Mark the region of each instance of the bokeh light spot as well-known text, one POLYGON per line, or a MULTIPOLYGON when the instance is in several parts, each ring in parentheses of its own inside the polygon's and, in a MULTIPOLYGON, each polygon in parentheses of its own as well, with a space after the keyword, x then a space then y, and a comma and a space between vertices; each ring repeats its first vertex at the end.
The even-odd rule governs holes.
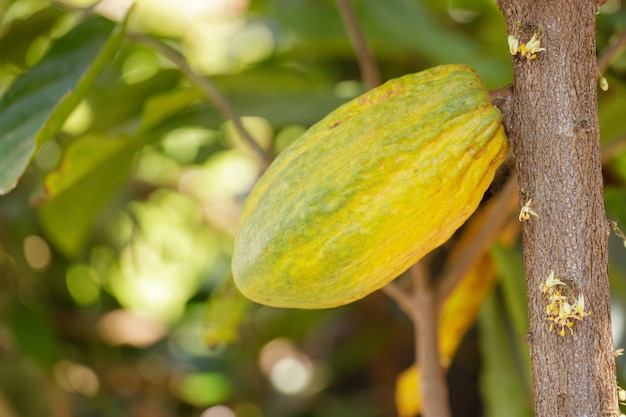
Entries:
POLYGON ((63 124, 62 130, 66 133, 77 136, 83 134, 92 125, 94 118, 94 113, 92 108, 87 101, 83 100, 78 105, 72 112, 63 124))
POLYGON ((257 404, 249 403, 244 403, 236 406, 234 410, 237 417, 263 417, 263 413, 257 404))
POLYGON ((61 388, 69 392, 75 392, 88 397, 94 397, 98 392, 100 383, 96 373, 90 368, 84 365, 68 361, 62 361, 54 366, 53 372, 55 380, 61 388))
POLYGON ((613 300, 611 302, 611 325, 612 329, 613 341, 614 345, 618 345, 622 339, 624 334, 624 330, 626 326, 625 319, 625 311, 623 304, 613 300))
POLYGON ((59 164, 61 160, 62 156, 62 151, 58 144, 55 140, 50 140, 44 144, 42 148, 38 151, 35 157, 35 163, 39 169, 45 172, 49 172, 56 168, 59 164))
POLYGON ((312 368, 309 362, 305 361, 303 357, 295 356, 291 356, 280 359, 272 369, 270 378, 272 383, 277 390, 283 393, 293 395, 304 392, 309 386, 312 379, 312 368))
POLYGON ((201 146, 210 144, 215 141, 217 137, 217 133, 207 129, 192 126, 175 129, 166 134, 162 142, 165 153, 179 162, 184 163, 192 162, 196 157, 201 146))
POLYGON ((197 373, 183 376, 178 387, 178 391, 186 401, 192 404, 200 406, 207 406, 220 403, 224 401, 229 397, 231 389, 230 383, 224 375, 217 373, 210 373, 197 373))
POLYGON ((122 68, 122 79, 129 85, 137 84, 150 78, 156 74, 160 68, 159 63, 154 54, 146 51, 136 51, 127 57, 122 68))
POLYGON ((107 278, 108 287, 121 305, 130 310, 139 311, 162 323, 172 323, 182 316, 189 298, 195 293, 205 276, 205 272, 212 268, 219 252, 214 250, 216 237, 206 225, 200 204, 192 198, 170 190, 160 189, 151 194, 149 201, 134 203, 131 209, 135 223, 135 231, 123 249, 118 263, 111 268, 107 278))
POLYGON ((279 132, 276 136, 274 143, 274 148, 277 153, 284 151, 287 147, 297 139, 304 133, 306 132, 306 128, 301 125, 288 125, 279 132))
POLYGON ((229 408, 225 406, 221 405, 217 405, 209 408, 202 413, 200 417, 236 417, 235 413, 229 408))
POLYGON ((271 341, 264 346, 259 356, 259 365, 263 373, 269 378, 273 385, 278 391, 288 395, 294 395, 301 394, 309 389, 313 380, 314 370, 310 359, 303 353, 299 351, 291 341, 279 338, 271 341))
MULTIPOLYGON (((241 122, 245 128, 259 145, 264 149, 270 149, 274 134, 274 129, 271 123, 266 118, 251 116, 241 117, 241 122)), ((242 135, 233 122, 230 120, 225 122, 223 131, 225 140, 229 146, 242 152, 248 155, 254 155, 249 144, 242 135)))
POLYGON ((185 55, 193 67, 206 74, 211 75, 236 72, 241 71, 251 64, 261 61, 269 57, 274 52, 275 44, 274 34, 266 22, 252 20, 241 15, 225 18, 199 21, 184 33, 183 43, 185 55))
POLYGON ((113 345, 121 345, 125 344, 140 347, 145 347, 150 345, 162 338, 165 334, 165 328, 155 321, 149 318, 127 310, 116 310, 107 314, 101 318, 98 324, 98 331, 102 339, 113 345))
POLYGON ((154 353, 150 353, 143 356, 137 363, 137 369, 140 375, 147 381, 157 384, 162 382, 167 378, 168 372, 168 364, 166 360, 163 356, 154 353))
POLYGON ((339 98, 344 99, 351 99, 363 93, 364 89, 362 84, 356 81, 349 80, 339 82, 334 86, 333 91, 334 95, 339 98))
POLYGON ((26 261, 31 268, 38 270, 46 268, 49 264, 51 260, 51 251, 49 246, 45 240, 38 236, 34 235, 30 235, 25 238, 23 242, 23 251, 26 261))
POLYGON ((98 282, 94 271, 86 265, 82 264, 78 264, 70 267, 66 273, 66 284, 70 294, 77 304, 82 305, 88 305, 93 304, 99 300, 100 290, 100 285, 98 282))

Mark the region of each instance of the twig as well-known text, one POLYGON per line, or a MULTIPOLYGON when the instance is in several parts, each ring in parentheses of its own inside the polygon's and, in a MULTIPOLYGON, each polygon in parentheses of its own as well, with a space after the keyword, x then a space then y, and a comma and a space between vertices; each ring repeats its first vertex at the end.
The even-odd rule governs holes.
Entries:
POLYGON ((379 71, 372 53, 367 43, 349 0, 336 0, 337 6, 351 42, 356 53, 358 62, 360 69, 363 83, 367 89, 372 89, 380 84, 380 78, 379 71))
POLYGON ((511 102, 513 95, 513 85, 511 84, 502 88, 489 91, 490 99, 493 105, 497 107, 500 111, 502 115, 502 122, 504 126, 507 131, 510 124, 510 120, 512 116, 511 107, 511 102))
POLYGON ((419 261, 409 269, 409 274, 412 280, 413 287, 415 294, 423 294, 430 290, 430 277, 427 271, 425 262, 419 261))
POLYGON ((612 61, 622 50, 626 45, 626 30, 622 30, 618 37, 606 48, 598 58, 596 63, 597 71, 600 73, 604 73, 609 67, 612 61))
MULTIPOLYGON (((83 17, 87 16, 93 13, 94 10, 98 7, 98 3, 86 6, 77 6, 79 5, 74 6, 70 5, 59 0, 52 0, 51 3, 54 7, 59 8, 66 11, 77 12, 83 17)), ((123 20, 123 15, 118 19, 119 20, 123 20)))
POLYGON ((414 283, 415 308, 417 312, 417 320, 414 321, 415 335, 416 360, 421 370, 420 391, 422 398, 422 416, 427 417, 449 417, 451 413, 447 387, 444 370, 441 364, 439 345, 439 310, 436 292, 431 284, 430 277, 422 263, 420 261, 409 270, 414 283))
POLYGON ((270 153, 263 149, 244 126, 239 115, 233 107, 208 78, 201 75, 191 68, 183 56, 175 49, 163 42, 145 35, 134 33, 127 33, 128 37, 137 42, 150 47, 157 51, 167 58, 178 67, 185 76, 195 84, 203 94, 218 110, 226 119, 232 120, 236 128, 261 162, 263 169, 267 168, 273 159, 270 153))
POLYGON ((457 262, 443 271, 441 279, 436 289, 438 302, 441 306, 454 289, 476 262, 486 251, 496 238, 508 218, 511 214, 511 210, 507 208, 515 197, 517 187, 516 178, 513 174, 507 181, 497 197, 495 203, 488 207, 489 213, 487 216, 488 220, 484 222, 480 230, 475 237, 475 244, 470 247, 457 262))
POLYGON ((387 296, 396 302, 398 306, 409 318, 413 322, 417 321, 417 317, 415 305, 411 292, 403 289, 397 283, 392 282, 380 289, 387 295, 387 296))

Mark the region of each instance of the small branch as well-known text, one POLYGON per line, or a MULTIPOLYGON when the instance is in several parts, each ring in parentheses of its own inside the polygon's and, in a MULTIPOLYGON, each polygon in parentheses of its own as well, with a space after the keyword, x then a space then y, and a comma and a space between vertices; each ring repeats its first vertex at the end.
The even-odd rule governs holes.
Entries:
POLYGON ((406 291, 393 282, 382 288, 387 295, 398 303, 399 307, 407 314, 414 326, 415 342, 415 359, 421 371, 418 389, 418 393, 422 398, 422 416, 427 417, 450 417, 451 413, 449 403, 448 392, 444 369, 441 364, 441 360, 439 348, 439 309, 436 298, 436 294, 431 284, 431 279, 426 268, 426 264, 423 259, 410 268, 408 272, 412 281, 413 291, 406 291))
POLYGON ((497 107, 500 111, 502 115, 502 122, 507 132, 510 125, 510 119, 512 115, 510 108, 513 95, 513 88, 512 84, 502 88, 489 91, 490 98, 493 105, 497 107))
POLYGON ((356 53, 358 62, 360 69, 363 83, 367 89, 372 89, 380 84, 380 78, 379 71, 372 53, 367 43, 349 0, 336 0, 337 6, 351 42, 356 53))
MULTIPOLYGON (((76 12, 83 16, 87 16, 93 13, 93 11, 97 9, 99 4, 97 3, 87 6, 77 6, 79 5, 74 6, 67 4, 59 0, 53 0, 49 3, 55 7, 67 11, 76 12)), ((125 13, 118 17, 117 21, 123 20, 125 13)))
POLYGON ((600 74, 604 73, 609 67, 614 58, 626 47, 626 30, 622 30, 618 37, 606 48, 598 58, 596 65, 597 69, 600 74))
POLYGON ((420 294, 422 294, 430 290, 431 287, 430 282, 430 276, 427 271, 426 263, 422 261, 418 261, 417 263, 412 266, 409 270, 409 274, 411 278, 414 292, 416 297, 420 294))
POLYGON ((405 290, 398 285, 394 282, 391 282, 385 286, 381 289, 387 296, 397 303, 398 307, 407 315, 412 322, 415 322, 417 319, 417 314, 415 305, 414 301, 410 292, 405 290))
POLYGON ((494 242, 506 221, 511 215, 511 210, 506 208, 511 204, 511 200, 515 198, 517 189, 516 178, 514 175, 509 178, 496 198, 495 203, 488 207, 489 213, 479 232, 475 235, 475 244, 470 247, 457 262, 443 271, 441 279, 436 289, 438 303, 442 305, 458 284, 481 256, 486 252, 490 245, 494 242))
POLYGON ((422 398, 422 416, 427 417, 447 417, 451 416, 448 391, 444 370, 441 364, 439 345, 439 310, 436 291, 432 287, 430 277, 423 266, 419 262, 408 270, 414 282, 414 301, 418 319, 414 321, 415 335, 416 360, 421 370, 421 377, 419 383, 420 394, 422 398))
POLYGON ((203 94, 218 110, 224 118, 232 120, 236 128, 261 162, 263 169, 267 168, 273 159, 269 152, 263 149, 244 126, 239 115, 233 107, 208 78, 201 75, 191 68, 183 56, 176 50, 162 41, 144 35, 133 33, 127 33, 128 37, 137 42, 145 45, 159 52, 177 66, 180 70, 188 79, 194 83, 203 94))

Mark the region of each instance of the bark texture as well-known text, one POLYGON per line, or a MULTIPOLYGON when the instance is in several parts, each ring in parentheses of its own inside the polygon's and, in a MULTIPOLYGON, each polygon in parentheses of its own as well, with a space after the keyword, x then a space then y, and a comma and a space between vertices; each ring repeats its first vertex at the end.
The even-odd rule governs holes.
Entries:
POLYGON ((610 305, 608 275, 608 238, 610 230, 605 216, 597 108, 595 21, 598 5, 595 1, 549 0, 497 0, 504 15, 509 34, 517 37, 521 44, 529 41, 534 34, 542 35, 541 44, 547 50, 537 53, 536 59, 523 58, 518 54, 512 57, 514 78, 510 112, 505 118, 515 154, 520 192, 520 208, 532 197, 532 209, 539 215, 523 222, 522 226, 530 325, 529 340, 534 381, 536 417, 606 417, 619 415, 616 390, 616 379, 610 323, 610 305), (540 290, 540 284, 545 282, 551 271, 568 286, 574 295, 585 294, 585 308, 593 313, 575 325, 573 335, 560 336, 557 329, 549 332, 550 323, 546 319, 547 298, 540 290))

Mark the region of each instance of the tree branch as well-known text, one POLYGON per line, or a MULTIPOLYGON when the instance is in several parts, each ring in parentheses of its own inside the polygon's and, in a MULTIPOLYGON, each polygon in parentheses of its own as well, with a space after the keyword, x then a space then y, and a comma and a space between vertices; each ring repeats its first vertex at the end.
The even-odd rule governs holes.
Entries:
POLYGON ((372 89, 380 84, 380 78, 379 71, 372 53, 367 43, 349 0, 336 0, 336 3, 352 44, 355 51, 360 69, 363 83, 367 89, 372 89))
POLYGON ((595 27, 597 5, 593 2, 574 2, 567 0, 498 0, 498 5, 504 15, 509 34, 525 42, 538 34, 543 49, 533 57, 512 55, 514 79, 510 123, 506 130, 512 140, 520 191, 520 199, 532 198, 533 210, 539 215, 522 223, 522 234, 530 332, 529 343, 532 367, 536 417, 543 417, 600 416, 619 415, 611 331, 610 294, 608 279, 608 243, 609 229, 604 208, 597 102, 595 27), (558 331, 550 331, 546 313, 548 302, 539 287, 552 273, 562 281, 575 296, 584 295, 586 306, 594 314, 578 322, 561 336, 558 331))
POLYGON ((175 64, 188 79, 193 82, 208 100, 215 106, 225 119, 230 119, 249 146, 260 161, 263 169, 267 168, 273 159, 271 154, 260 146, 243 124, 240 116, 233 107, 208 78, 201 75, 191 68, 183 56, 175 49, 163 42, 148 36, 135 33, 128 33, 127 36, 131 39, 137 42, 145 45, 157 51, 175 64))
POLYGON ((414 304, 417 311, 417 319, 413 322, 415 330, 415 337, 416 359, 421 371, 419 391, 422 398, 422 416, 427 417, 451 417, 448 392, 444 370, 441 363, 439 344, 439 310, 436 293, 432 287, 430 277, 422 263, 418 263, 410 268, 409 272, 414 283, 414 304))
POLYGON ((417 319, 417 314, 416 309, 414 304, 414 300, 410 291, 406 291, 394 282, 391 282, 381 288, 381 291, 387 295, 390 298, 395 301, 398 306, 407 316, 414 323, 417 319))
POLYGON ((511 111, 511 103, 513 92, 513 88, 512 84, 502 88, 489 91, 491 103, 495 106, 500 110, 502 117, 502 123, 507 131, 510 125, 512 116, 511 111))

